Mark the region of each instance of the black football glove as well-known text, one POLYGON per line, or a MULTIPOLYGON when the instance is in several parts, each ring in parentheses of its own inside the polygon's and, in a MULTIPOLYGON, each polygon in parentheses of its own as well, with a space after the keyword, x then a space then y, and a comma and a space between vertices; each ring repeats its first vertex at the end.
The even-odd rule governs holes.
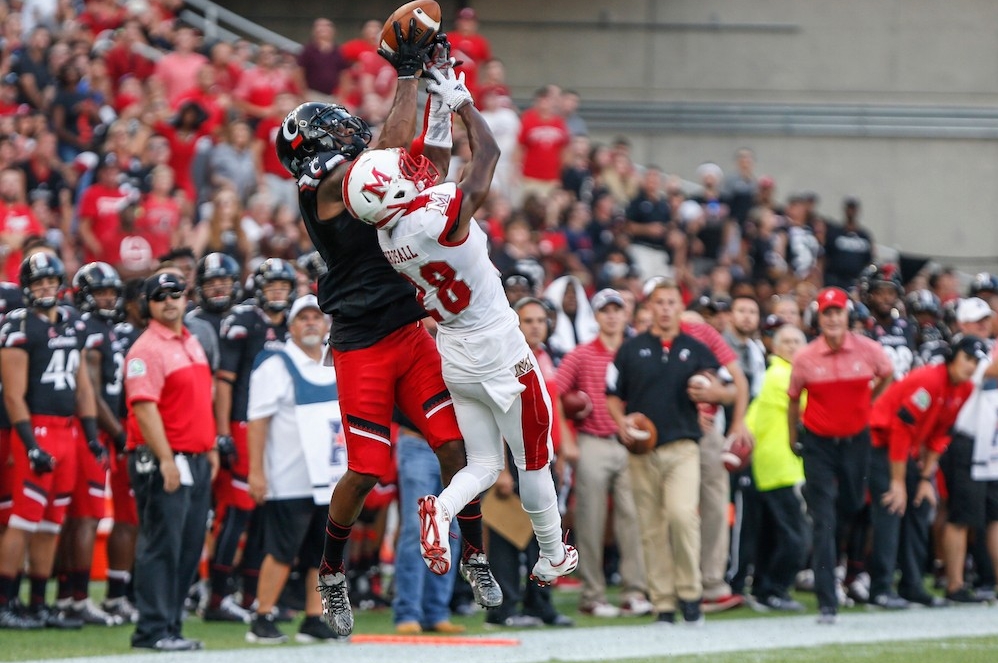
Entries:
POLYGON ((98 464, 102 465, 106 464, 108 457, 107 448, 97 439, 89 439, 87 442, 87 447, 98 463, 98 464))
POLYGON ((126 430, 122 430, 120 433, 113 438, 113 442, 116 453, 120 455, 126 453, 127 435, 126 430))
POLYGON ((221 468, 229 469, 237 463, 238 459, 238 455, 232 435, 217 435, 215 442, 216 447, 219 453, 221 468))
POLYGON ((36 446, 28 450, 27 455, 31 469, 36 474, 43 474, 53 472, 55 467, 55 460, 53 456, 39 447, 36 446))
POLYGON ((424 63, 428 61, 431 53, 436 45, 430 30, 424 30, 417 39, 416 35, 418 24, 416 18, 411 18, 409 25, 408 34, 403 36, 400 23, 396 21, 392 24, 397 44, 397 50, 393 53, 383 48, 379 48, 378 52, 395 68, 399 78, 412 78, 422 72, 424 63))

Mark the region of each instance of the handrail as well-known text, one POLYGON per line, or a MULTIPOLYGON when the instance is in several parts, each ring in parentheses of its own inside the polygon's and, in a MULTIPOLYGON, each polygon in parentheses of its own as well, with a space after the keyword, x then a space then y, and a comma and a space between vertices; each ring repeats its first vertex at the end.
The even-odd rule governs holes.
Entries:
POLYGON ((296 55, 302 50, 302 45, 291 39, 264 27, 244 17, 209 0, 186 0, 185 5, 200 10, 202 17, 186 8, 180 14, 180 18, 200 28, 207 38, 237 39, 240 35, 220 26, 225 25, 258 41, 272 44, 280 50, 296 55))

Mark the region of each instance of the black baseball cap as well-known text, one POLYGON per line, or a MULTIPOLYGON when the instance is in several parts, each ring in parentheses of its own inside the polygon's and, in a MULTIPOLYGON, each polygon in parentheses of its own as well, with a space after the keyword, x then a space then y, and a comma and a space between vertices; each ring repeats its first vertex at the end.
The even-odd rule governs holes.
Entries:
POLYGON ((962 337, 957 343, 954 350, 958 352, 962 352, 977 360, 987 359, 988 353, 988 349, 986 344, 981 338, 972 335, 968 335, 962 337))
POLYGON ((146 279, 145 288, 145 292, 147 300, 151 300, 160 292, 185 292, 187 288, 186 282, 180 277, 173 273, 166 272, 154 275, 146 279))

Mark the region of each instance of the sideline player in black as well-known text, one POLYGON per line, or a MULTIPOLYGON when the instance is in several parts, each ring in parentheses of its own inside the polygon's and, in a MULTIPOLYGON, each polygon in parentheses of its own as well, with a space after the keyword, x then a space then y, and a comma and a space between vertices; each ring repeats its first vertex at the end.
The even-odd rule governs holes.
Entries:
POLYGON ((81 426, 90 452, 102 462, 107 453, 98 439, 94 393, 81 353, 86 339, 86 325, 73 310, 58 305, 60 293, 65 284, 65 268, 54 254, 38 252, 25 259, 19 273, 26 306, 7 315, 0 331, 0 377, 4 385, 4 400, 12 425, 11 454, 14 458, 12 507, 7 529, 0 540, 0 612, 7 611, 17 595, 17 575, 23 567, 26 551, 31 547, 29 575, 31 597, 28 615, 50 627, 77 628, 83 623, 45 604, 47 583, 53 569, 57 541, 76 478, 77 444, 81 426))
MULTIPOLYGON (((85 264, 78 270, 72 281, 73 301, 85 325, 85 341, 82 356, 94 388, 97 419, 102 445, 119 453, 125 449, 125 432, 117 415, 123 387, 124 355, 112 329, 122 309, 122 281, 113 267, 103 261, 85 264)), ((89 584, 98 523, 105 516, 108 465, 85 453, 82 440, 78 440, 76 481, 57 549, 56 566, 59 585, 56 607, 88 624, 114 626, 124 624, 124 617, 107 613, 89 598, 89 584)))
POLYGON ((234 258, 224 253, 215 252, 205 255, 198 263, 195 277, 194 298, 197 306, 185 315, 185 322, 192 316, 210 323, 218 336, 223 321, 233 307, 240 303, 242 289, 240 285, 241 268, 234 258))
POLYGON ((858 280, 860 300, 869 308, 872 318, 867 324, 866 335, 882 345, 891 359, 894 369, 894 380, 900 380, 914 367, 916 354, 918 349, 915 341, 916 329, 901 313, 900 301, 904 294, 898 267, 889 264, 883 265, 872 264, 864 269, 858 280))
POLYGON ((905 306, 910 322, 915 329, 915 342, 918 349, 916 359, 917 365, 929 365, 945 362, 949 354, 950 331, 943 321, 943 309, 940 299, 929 289, 920 289, 909 293, 905 299, 905 306))
POLYGON ((294 297, 297 274, 290 262, 277 258, 269 258, 261 263, 254 272, 255 303, 241 304, 233 307, 221 323, 220 334, 221 361, 215 380, 216 445, 219 450, 222 467, 214 485, 215 501, 215 549, 210 568, 210 597, 203 616, 206 621, 249 621, 251 614, 249 608, 255 598, 259 564, 263 562, 254 537, 250 536, 245 545, 242 566, 243 572, 242 605, 229 598, 232 570, 240 539, 247 530, 256 505, 248 490, 249 453, 247 440, 249 379, 257 357, 262 350, 282 348, 288 334, 286 316, 294 297))
MULTIPOLYGON (((344 565, 344 550, 364 500, 391 463, 390 425, 395 404, 421 430, 439 459, 443 482, 467 491, 468 506, 457 516, 464 541, 460 568, 482 606, 495 608, 503 599, 483 551, 480 503, 476 497, 478 480, 460 473, 467 468, 464 444, 442 376, 435 342, 420 322, 425 315, 412 286, 397 274, 382 254, 374 228, 358 222, 344 209, 342 186, 350 161, 366 148, 373 135, 364 120, 350 115, 342 106, 310 102, 300 106, 285 118, 275 144, 282 165, 298 180, 300 209, 311 239, 329 269, 319 279, 318 296, 322 310, 332 316, 331 354, 338 376, 349 469, 336 486, 330 504, 319 586, 326 620, 338 635, 350 635, 354 624, 344 565)), ((415 133, 417 81, 430 57, 446 60, 450 57, 446 36, 438 33, 436 41, 418 37, 414 20, 406 37, 402 37, 400 24, 394 24, 399 45, 396 54, 382 53, 398 71, 398 81, 394 103, 380 135, 377 148, 408 147, 415 133)), ((450 141, 450 110, 434 114, 430 108, 424 140, 427 156, 450 141)))

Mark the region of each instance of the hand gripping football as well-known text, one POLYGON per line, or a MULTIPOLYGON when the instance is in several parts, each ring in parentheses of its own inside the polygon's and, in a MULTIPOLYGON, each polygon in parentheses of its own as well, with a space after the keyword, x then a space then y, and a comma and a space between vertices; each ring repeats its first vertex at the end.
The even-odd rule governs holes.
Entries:
POLYGON ((431 33, 429 39, 440 29, 441 13, 440 5, 434 0, 414 0, 403 5, 396 9, 383 25, 381 36, 381 47, 393 55, 398 50, 398 44, 392 23, 397 21, 400 25, 403 38, 408 36, 411 19, 416 19, 416 39, 422 36, 423 32, 427 31, 431 33))
POLYGON ((639 412, 628 415, 627 420, 627 432, 635 441, 633 445, 629 448, 630 452, 636 454, 647 454, 655 448, 657 441, 657 430, 654 424, 647 416, 639 412))

